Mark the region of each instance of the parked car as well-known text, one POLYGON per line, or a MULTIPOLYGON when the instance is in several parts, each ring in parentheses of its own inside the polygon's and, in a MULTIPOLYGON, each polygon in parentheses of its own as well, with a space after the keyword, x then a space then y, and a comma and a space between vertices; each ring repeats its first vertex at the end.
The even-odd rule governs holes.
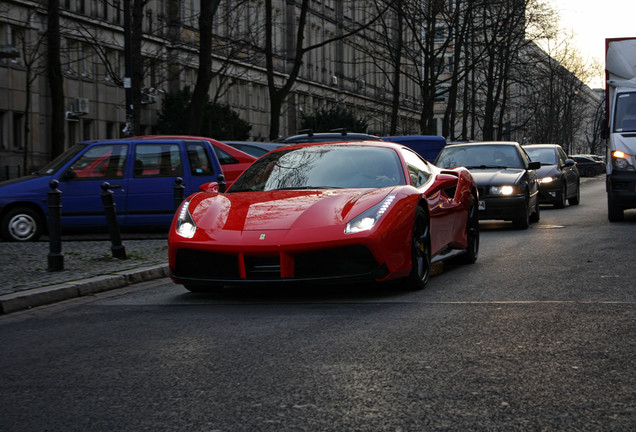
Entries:
POLYGON ((301 130, 298 135, 295 135, 282 140, 281 142, 287 144, 307 143, 318 142, 331 142, 354 141, 380 141, 382 138, 375 136, 366 134, 349 132, 345 129, 338 129, 325 133, 315 133, 311 130, 301 130))
POLYGON ((262 156, 270 151, 285 145, 281 143, 263 142, 245 141, 224 141, 224 143, 252 156, 258 158, 262 156))
POLYGON ((391 143, 376 141, 293 145, 272 151, 258 160, 242 174, 224 195, 213 191, 203 191, 188 197, 177 213, 169 233, 169 264, 173 280, 191 291, 200 291, 223 285, 280 283, 339 282, 404 280, 412 288, 422 288, 428 280, 432 262, 451 257, 470 263, 476 261, 479 245, 477 188, 468 170, 461 168, 443 171, 427 162, 410 149, 391 143))
POLYGON ((541 166, 541 162, 532 162, 527 154, 517 142, 476 142, 459 144, 447 145, 440 153, 435 162, 438 167, 447 168, 463 166, 471 171, 479 190, 479 218, 483 220, 489 219, 506 220, 512 221, 515 227, 521 229, 528 229, 530 222, 537 222, 540 217, 539 188, 538 177, 536 171, 541 166))
POLYGON ((162 139, 187 139, 204 140, 208 142, 212 147, 222 168, 227 186, 229 188, 236 178, 258 158, 255 156, 222 142, 207 137, 178 135, 155 135, 153 136, 141 136, 135 138, 162 139))
POLYGON ((411 135, 409 136, 390 136, 382 138, 385 141, 398 143, 406 146, 417 152, 421 156, 429 162, 434 162, 439 153, 447 144, 445 137, 437 136, 411 135))
POLYGON ((539 178, 539 199, 541 203, 553 204, 557 208, 561 208, 565 207, 566 201, 571 205, 578 205, 580 201, 580 178, 576 163, 573 159, 567 157, 565 152, 560 145, 552 144, 534 144, 532 145, 524 145, 523 147, 532 160, 541 162, 541 166, 537 171, 539 178))
POLYGON ((103 205, 100 197, 102 183, 108 182, 113 192, 119 225, 123 228, 152 228, 167 229, 171 223, 175 206, 174 191, 175 179, 181 176, 185 185, 185 196, 197 191, 201 184, 213 182, 221 192, 225 189, 224 175, 213 148, 207 141, 188 139, 153 139, 145 138, 80 142, 75 145, 34 174, 0 183, 0 234, 5 241, 36 241, 47 228, 49 213, 47 199, 51 180, 59 180, 58 189, 62 192, 61 225, 63 230, 74 229, 93 229, 106 227, 103 205))
POLYGON ((572 155, 571 158, 577 163, 577 167, 581 175, 585 177, 592 177, 604 172, 605 170, 605 163, 601 160, 596 160, 589 156, 576 155, 572 155))

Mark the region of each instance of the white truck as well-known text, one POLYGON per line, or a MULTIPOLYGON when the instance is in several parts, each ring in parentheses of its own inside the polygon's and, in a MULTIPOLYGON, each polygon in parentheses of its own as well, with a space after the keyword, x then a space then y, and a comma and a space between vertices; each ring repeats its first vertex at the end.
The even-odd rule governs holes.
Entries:
POLYGON ((607 168, 606 185, 608 208, 608 219, 613 222, 623 220, 625 209, 636 208, 636 38, 614 38, 606 40, 606 117, 607 123, 603 136, 607 141, 607 168))

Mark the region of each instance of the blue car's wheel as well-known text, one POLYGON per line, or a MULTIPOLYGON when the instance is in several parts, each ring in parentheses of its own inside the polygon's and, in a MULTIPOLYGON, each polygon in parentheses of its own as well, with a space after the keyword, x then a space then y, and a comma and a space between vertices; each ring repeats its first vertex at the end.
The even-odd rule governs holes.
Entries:
POLYGON ((0 233, 5 241, 21 242, 36 241, 42 233, 44 228, 44 224, 40 215, 35 210, 24 207, 10 210, 4 215, 1 222, 0 233))

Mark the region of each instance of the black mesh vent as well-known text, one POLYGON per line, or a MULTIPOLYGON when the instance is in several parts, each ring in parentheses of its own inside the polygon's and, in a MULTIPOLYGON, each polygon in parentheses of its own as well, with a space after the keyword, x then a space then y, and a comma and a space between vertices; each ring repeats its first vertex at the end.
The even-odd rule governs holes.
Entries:
POLYGON ((246 279, 256 279, 260 280, 267 279, 280 279, 280 255, 274 256, 245 256, 246 279))
POLYGON ((378 267, 378 264, 369 250, 362 246, 352 246, 352 247, 329 249, 297 255, 295 257, 295 277, 300 278, 344 276, 370 273, 378 267))
POLYGON ((223 279, 238 279, 240 276, 237 256, 203 251, 182 249, 178 251, 176 258, 176 263, 175 274, 179 276, 196 278, 223 279))

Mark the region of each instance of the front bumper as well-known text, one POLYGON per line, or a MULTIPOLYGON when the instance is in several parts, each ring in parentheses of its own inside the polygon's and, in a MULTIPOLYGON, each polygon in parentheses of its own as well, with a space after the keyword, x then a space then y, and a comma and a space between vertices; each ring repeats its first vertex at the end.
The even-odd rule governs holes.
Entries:
POLYGON ((493 219, 500 220, 512 220, 517 218, 527 211, 525 195, 516 195, 515 196, 497 197, 490 196, 482 197, 480 195, 480 201, 479 220, 485 220, 493 219))
POLYGON ((547 185, 540 185, 539 192, 539 202, 543 204, 553 204, 559 201, 562 190, 561 183, 559 182, 554 182, 547 185))
POLYGON ((636 208, 636 171, 621 171, 615 170, 607 177, 607 191, 613 194, 614 202, 617 206, 627 209, 628 208, 636 208))

